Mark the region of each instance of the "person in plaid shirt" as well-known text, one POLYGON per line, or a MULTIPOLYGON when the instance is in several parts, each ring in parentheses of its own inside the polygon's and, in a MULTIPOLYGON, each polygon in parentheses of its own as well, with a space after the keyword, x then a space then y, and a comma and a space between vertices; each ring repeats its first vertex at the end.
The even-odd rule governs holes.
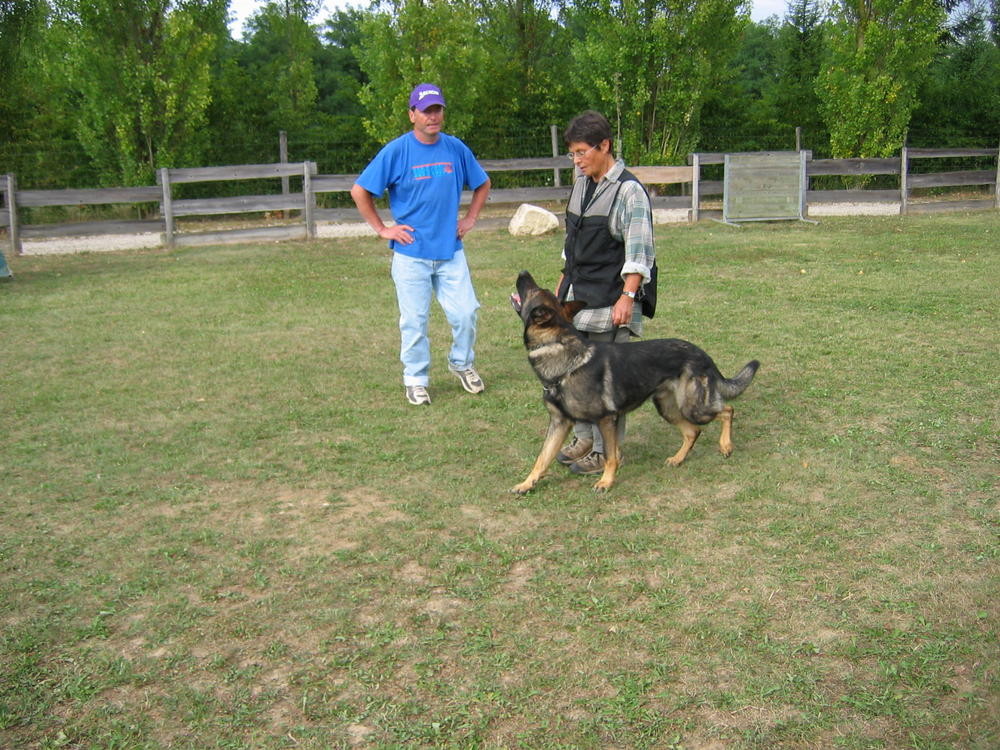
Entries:
MULTIPOLYGON (((574 326, 591 340, 620 343, 627 341, 631 335, 641 336, 643 313, 652 316, 652 302, 655 298, 655 254, 650 200, 643 186, 613 153, 611 128, 606 118, 596 111, 586 111, 571 121, 564 135, 578 175, 567 206, 566 225, 567 231, 563 254, 564 265, 557 289, 560 301, 581 300, 587 304, 573 319, 574 326)), ((595 424, 579 423, 574 427, 574 439, 556 458, 576 474, 600 474, 604 467, 603 440, 595 424)), ((617 427, 620 446, 625 434, 625 420, 622 416, 617 427)))

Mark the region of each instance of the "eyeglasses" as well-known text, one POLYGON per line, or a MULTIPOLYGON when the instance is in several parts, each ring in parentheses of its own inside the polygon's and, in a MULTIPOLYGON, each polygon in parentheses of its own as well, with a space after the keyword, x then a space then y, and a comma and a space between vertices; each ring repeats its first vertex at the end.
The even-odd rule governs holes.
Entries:
POLYGON ((584 150, 567 153, 567 157, 572 161, 583 158, 591 151, 598 147, 596 145, 584 150))

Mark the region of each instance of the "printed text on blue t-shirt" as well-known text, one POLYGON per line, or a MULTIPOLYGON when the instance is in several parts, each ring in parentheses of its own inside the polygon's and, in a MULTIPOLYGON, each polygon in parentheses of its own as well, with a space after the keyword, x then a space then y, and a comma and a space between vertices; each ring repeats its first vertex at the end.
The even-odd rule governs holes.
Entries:
POLYGON ((451 162, 438 162, 434 163, 421 165, 416 165, 412 167, 414 180, 421 180, 430 179, 436 176, 441 176, 453 174, 453 166, 451 162))

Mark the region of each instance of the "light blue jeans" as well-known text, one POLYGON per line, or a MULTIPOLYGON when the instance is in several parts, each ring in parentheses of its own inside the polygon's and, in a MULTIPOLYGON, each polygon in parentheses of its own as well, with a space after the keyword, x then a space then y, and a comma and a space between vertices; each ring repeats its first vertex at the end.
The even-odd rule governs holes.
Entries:
POLYGON ((478 305, 464 251, 458 251, 450 260, 433 261, 415 258, 398 253, 393 254, 391 271, 396 290, 400 316, 399 323, 401 338, 400 358, 403 365, 403 381, 405 386, 429 384, 430 356, 430 340, 428 336, 428 323, 431 301, 435 296, 443 310, 452 332, 452 345, 449 355, 449 367, 453 370, 464 370, 473 367, 478 305))

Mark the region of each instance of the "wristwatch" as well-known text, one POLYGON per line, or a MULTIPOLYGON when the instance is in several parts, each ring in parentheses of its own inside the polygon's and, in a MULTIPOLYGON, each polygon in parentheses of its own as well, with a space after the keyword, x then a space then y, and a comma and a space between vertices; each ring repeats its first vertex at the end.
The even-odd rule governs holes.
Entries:
POLYGON ((634 300, 636 297, 636 293, 627 290, 623 290, 622 294, 634 300))

